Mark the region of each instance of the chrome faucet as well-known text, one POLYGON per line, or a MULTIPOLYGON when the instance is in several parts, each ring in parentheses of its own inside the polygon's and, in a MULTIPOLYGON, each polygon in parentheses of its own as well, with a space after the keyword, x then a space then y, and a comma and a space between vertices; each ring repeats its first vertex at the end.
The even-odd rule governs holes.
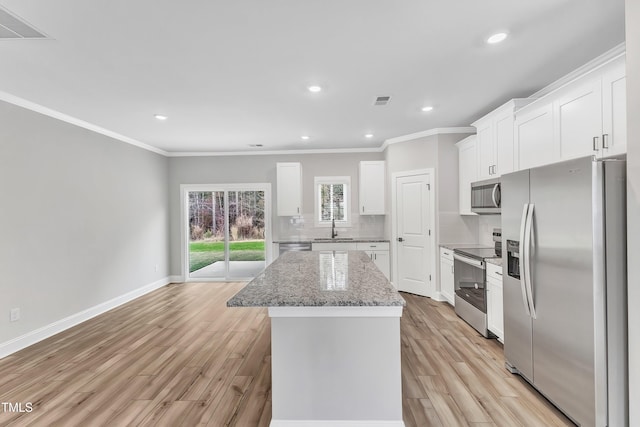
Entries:
POLYGON ((332 239, 338 236, 337 230, 336 232, 335 230, 335 220, 336 219, 332 218, 332 224, 331 237, 332 239))

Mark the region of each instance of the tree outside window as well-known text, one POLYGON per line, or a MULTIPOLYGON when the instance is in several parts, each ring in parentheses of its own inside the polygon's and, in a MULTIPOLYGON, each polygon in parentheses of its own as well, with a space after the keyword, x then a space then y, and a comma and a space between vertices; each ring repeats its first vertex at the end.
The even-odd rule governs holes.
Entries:
POLYGON ((335 220, 336 224, 342 226, 350 226, 349 212, 350 192, 350 177, 315 177, 315 193, 316 197, 315 210, 315 214, 316 226, 330 226, 332 221, 335 220))

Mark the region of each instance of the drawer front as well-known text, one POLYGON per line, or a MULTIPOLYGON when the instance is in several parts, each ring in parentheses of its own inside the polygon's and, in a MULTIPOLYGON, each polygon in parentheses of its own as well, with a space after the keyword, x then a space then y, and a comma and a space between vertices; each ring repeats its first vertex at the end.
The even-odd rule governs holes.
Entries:
POLYGON ((312 243, 312 250, 317 251, 342 251, 357 250, 357 244, 352 242, 348 243, 336 243, 333 242, 329 243, 312 243))
POLYGON ((389 243, 387 242, 370 242, 368 243, 360 242, 356 244, 357 246, 357 250, 370 251, 388 251, 389 249, 389 243))
POLYGON ((501 282, 503 277, 502 267, 494 264, 488 263, 486 263, 486 271, 487 277, 492 278, 501 282))
POLYGON ((453 250, 446 248, 442 248, 441 246, 440 251, 440 253, 441 257, 445 258, 453 262, 453 250))

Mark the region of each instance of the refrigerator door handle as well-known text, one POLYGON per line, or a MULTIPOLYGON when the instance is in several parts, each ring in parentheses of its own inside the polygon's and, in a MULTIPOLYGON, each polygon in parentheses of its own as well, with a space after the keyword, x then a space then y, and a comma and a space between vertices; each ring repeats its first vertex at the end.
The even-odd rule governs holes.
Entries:
POLYGON ((525 256, 523 260, 525 265, 524 276, 525 280, 524 280, 526 287, 532 319, 536 319, 536 315, 535 306, 533 298, 533 293, 531 277, 531 243, 533 223, 534 208, 534 204, 529 204, 529 207, 526 220, 524 242, 525 256))
POLYGON ((519 239, 520 242, 519 247, 520 271, 520 283, 524 307, 526 312, 528 316, 531 316, 528 299, 526 292, 525 285, 525 277, 524 272, 526 267, 524 263, 526 252, 525 253, 524 239, 526 228, 526 219, 528 216, 529 204, 524 204, 523 209, 521 220, 519 239))

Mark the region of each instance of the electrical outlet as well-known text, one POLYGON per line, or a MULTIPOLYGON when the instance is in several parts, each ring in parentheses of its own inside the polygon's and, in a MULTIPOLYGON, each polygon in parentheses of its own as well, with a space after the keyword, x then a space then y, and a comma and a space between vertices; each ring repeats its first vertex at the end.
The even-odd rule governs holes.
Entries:
POLYGON ((12 308, 10 311, 10 321, 13 322, 20 320, 20 308, 12 308))

